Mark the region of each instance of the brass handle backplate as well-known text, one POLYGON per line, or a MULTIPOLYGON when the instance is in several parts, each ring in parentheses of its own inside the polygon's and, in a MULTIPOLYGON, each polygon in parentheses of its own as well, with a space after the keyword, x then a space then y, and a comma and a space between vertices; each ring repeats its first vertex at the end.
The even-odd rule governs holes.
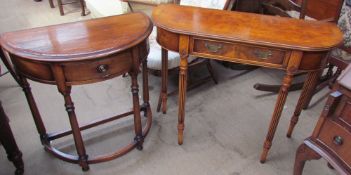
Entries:
POLYGON ((340 146, 341 145, 343 144, 343 138, 340 136, 335 136, 333 139, 333 143, 340 146))
POLYGON ((255 56, 261 59, 267 59, 271 57, 273 55, 271 51, 269 50, 265 51, 261 50, 254 50, 253 52, 255 56))
POLYGON ((98 68, 96 68, 99 73, 106 73, 107 72, 109 67, 107 66, 109 65, 103 64, 98 66, 96 67, 98 68))
POLYGON ((220 44, 215 44, 205 43, 205 47, 209 50, 208 51, 215 53, 219 52, 222 48, 222 45, 220 44))

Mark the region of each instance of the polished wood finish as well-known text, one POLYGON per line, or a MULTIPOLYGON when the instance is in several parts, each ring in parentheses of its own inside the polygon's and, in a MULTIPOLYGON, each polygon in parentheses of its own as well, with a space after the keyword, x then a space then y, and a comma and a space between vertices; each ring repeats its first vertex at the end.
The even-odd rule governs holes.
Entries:
POLYGON ((4 147, 7 154, 7 158, 11 161, 12 161, 16 168, 15 175, 22 175, 24 172, 24 164, 22 158, 22 154, 17 145, 10 127, 8 118, 0 102, 0 142, 4 147))
MULTIPOLYGON (((260 162, 264 162, 271 146, 275 131, 278 124, 293 76, 292 75, 300 71, 312 72, 309 75, 309 83, 317 80, 313 77, 313 72, 319 71, 323 62, 325 62, 325 56, 329 50, 339 45, 342 41, 342 34, 335 24, 319 22, 308 22, 300 20, 236 12, 232 12, 192 7, 185 7, 169 4, 157 6, 154 10, 152 16, 154 23, 157 27, 157 41, 163 48, 174 51, 179 52, 181 58, 179 78, 179 93, 178 134, 178 143, 183 144, 183 136, 185 113, 186 83, 188 66, 187 57, 191 55, 233 62, 286 70, 287 73, 282 82, 283 86, 280 90, 265 143, 260 162), (283 60, 279 57, 284 54, 283 60)), ((313 90, 306 87, 304 90, 308 94, 313 90)))
MULTIPOLYGON (((173 92, 168 93, 168 74, 173 73, 179 72, 180 68, 178 67, 172 69, 168 69, 168 50, 164 48, 162 48, 161 53, 161 58, 162 56, 161 62, 162 66, 161 73, 162 78, 160 95, 157 108, 157 112, 161 112, 160 111, 162 107, 162 110, 163 114, 166 114, 167 108, 167 97, 170 95, 175 94, 177 90, 173 92)), ((211 79, 212 79, 215 84, 219 83, 215 77, 212 66, 210 62, 210 60, 199 57, 191 62, 189 62, 188 67, 190 73, 191 69, 196 67, 197 66, 206 65, 207 70, 209 75, 199 80, 195 83, 191 83, 187 89, 188 90, 192 89, 211 79)), ((223 7, 223 10, 230 10, 235 2, 237 0, 226 0, 226 1, 223 7)), ((182 2, 179 0, 174 1, 175 4, 179 4, 182 2)), ((162 32, 160 29, 158 32, 162 32)))
POLYGON ((322 157, 328 161, 329 165, 341 174, 351 174, 351 155, 350 151, 351 145, 351 83, 351 67, 349 66, 348 68, 335 85, 332 93, 330 93, 329 97, 316 126, 311 137, 307 138, 297 151, 296 156, 294 170, 294 175, 301 175, 306 161, 311 160, 318 159, 322 157))
POLYGON ((79 164, 85 172, 89 168, 89 164, 108 161, 123 155, 136 147, 141 151, 143 141, 151 126, 151 111, 149 103, 147 71, 146 66, 149 47, 148 42, 148 37, 152 30, 152 22, 147 16, 141 13, 133 13, 129 14, 85 21, 38 28, 31 29, 20 31, 5 33, 0 36, 0 42, 2 47, 9 55, 15 67, 16 74, 25 93, 39 134, 42 142, 46 150, 62 160, 79 164), (131 77, 132 82, 131 89, 133 97, 133 110, 113 117, 99 120, 89 124, 81 125, 78 123, 74 104, 71 97, 71 90, 73 85, 85 84, 103 81, 109 79, 125 74, 128 73, 131 77), (134 141, 117 151, 111 154, 94 157, 88 157, 85 149, 84 142, 82 138, 81 131, 124 117, 134 114, 134 122, 135 136, 134 141), (65 108, 68 114, 71 130, 64 131, 53 133, 47 133, 34 99, 27 79, 49 84, 53 84, 57 86, 58 90, 64 98, 65 104, 65 108), (60 138, 69 134, 73 134, 75 144, 78 156, 70 155, 62 152, 50 145, 50 141, 60 138), (140 65, 142 65, 143 79, 143 102, 141 106, 139 103, 139 90, 137 80, 140 65), (147 119, 146 126, 142 130, 140 111, 143 111, 147 119))

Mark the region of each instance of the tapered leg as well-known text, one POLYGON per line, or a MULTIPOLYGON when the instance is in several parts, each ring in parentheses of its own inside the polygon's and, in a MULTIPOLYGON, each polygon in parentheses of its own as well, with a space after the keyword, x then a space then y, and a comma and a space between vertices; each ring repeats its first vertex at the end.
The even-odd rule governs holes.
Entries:
POLYGON ((316 81, 311 82, 313 83, 312 91, 307 93, 302 105, 302 109, 307 109, 311 101, 314 94, 315 94, 314 90, 317 89, 318 81, 320 81, 320 77, 321 78, 323 73, 323 69, 322 69, 316 73, 319 73, 317 74, 318 78, 317 76, 316 81))
POLYGON ((293 79, 293 74, 289 72, 288 72, 286 76, 283 78, 282 85, 279 92, 274 111, 269 127, 269 130, 266 137, 264 144, 263 149, 260 160, 261 163, 264 163, 266 160, 267 155, 271 147, 275 132, 277 128, 281 115, 288 93, 288 90, 290 86, 293 79))
POLYGON ((183 144, 183 133, 185 125, 184 123, 185 119, 185 104, 186 100, 187 82, 188 71, 189 41, 190 41, 189 36, 181 35, 179 39, 179 52, 180 56, 179 77, 179 90, 178 107, 179 105, 178 114, 178 144, 181 145, 183 144))
POLYGON ((62 16, 64 15, 63 5, 62 0, 57 0, 58 5, 61 17, 62 16))
POLYGON ((161 76, 162 74, 161 87, 161 91, 157 108, 157 112, 159 112, 161 107, 162 107, 162 112, 165 114, 167 110, 167 106, 168 88, 167 90, 168 82, 168 52, 166 49, 162 48, 161 53, 162 61, 161 76))
POLYGON ((40 136, 41 142, 42 144, 49 145, 49 141, 47 140, 47 136, 46 129, 43 122, 40 114, 35 101, 33 95, 31 91, 31 88, 29 84, 25 78, 19 75, 20 85, 21 85, 27 99, 33 118, 34 121, 38 132, 40 136))
POLYGON ((293 115, 290 122, 289 128, 287 133, 287 137, 291 137, 293 130, 298 121, 299 117, 306 100, 308 100, 308 96, 309 98, 313 93, 319 78, 320 73, 318 72, 320 71, 309 72, 306 79, 300 96, 293 115))
POLYGON ((319 159, 322 157, 319 155, 314 151, 307 146, 308 145, 303 144, 301 145, 300 145, 296 153, 295 163, 294 166, 294 170, 293 174, 296 175, 300 175, 302 174, 305 163, 308 160, 319 159))
POLYGON ((6 115, 0 101, 0 142, 4 147, 7 154, 8 160, 12 161, 16 168, 15 175, 20 175, 24 173, 24 164, 22 158, 22 154, 20 150, 19 150, 8 122, 8 119, 6 115))
POLYGON ((183 144, 183 133, 185 125, 184 126, 185 112, 185 103, 186 99, 187 81, 187 73, 188 65, 187 58, 181 58, 181 65, 179 75, 179 97, 178 101, 179 105, 178 120, 178 143, 179 145, 183 144))

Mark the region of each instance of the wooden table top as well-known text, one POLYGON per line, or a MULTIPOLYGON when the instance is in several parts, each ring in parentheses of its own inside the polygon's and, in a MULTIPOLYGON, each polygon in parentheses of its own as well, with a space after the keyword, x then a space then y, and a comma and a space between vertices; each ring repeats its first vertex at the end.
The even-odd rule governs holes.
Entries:
POLYGON ((230 41, 243 42, 250 44, 257 44, 275 47, 292 49, 306 51, 323 51, 328 50, 341 44, 343 37, 342 33, 335 24, 316 21, 309 21, 273 16, 262 15, 249 13, 237 12, 182 6, 170 4, 160 5, 154 9, 152 16, 153 21, 156 26, 175 33, 221 39, 230 41))
POLYGON ((0 45, 6 50, 16 55, 34 60, 48 61, 52 62, 65 61, 74 61, 82 59, 86 59, 106 56, 124 50, 133 46, 144 40, 152 32, 152 23, 149 17, 148 17, 142 13, 132 13, 128 14, 97 19, 56 25, 6 33, 0 35, 0 45))

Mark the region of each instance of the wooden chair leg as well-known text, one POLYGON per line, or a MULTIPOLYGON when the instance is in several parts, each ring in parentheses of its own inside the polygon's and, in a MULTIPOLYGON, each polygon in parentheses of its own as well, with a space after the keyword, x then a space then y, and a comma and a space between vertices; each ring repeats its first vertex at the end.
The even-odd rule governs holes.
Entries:
POLYGON ((302 174, 305 163, 308 160, 316 160, 321 158, 321 156, 307 146, 308 145, 303 144, 301 145, 300 145, 296 153, 295 163, 294 166, 294 170, 293 175, 300 175, 302 174))
POLYGON ((216 85, 217 83, 218 85, 218 82, 215 76, 214 75, 213 69, 211 63, 210 64, 210 60, 207 59, 206 61, 206 65, 209 73, 210 75, 210 76, 216 85))
POLYGON ((86 12, 85 7, 86 7, 85 0, 79 0, 80 4, 82 9, 81 16, 85 16, 86 14, 86 13, 85 10, 86 12))
POLYGON ((130 3, 131 2, 127 2, 129 9, 130 7, 131 12, 135 12, 134 11, 130 3))
POLYGON ((55 8, 53 1, 54 0, 49 0, 49 3, 51 8, 55 8))
POLYGON ((62 0, 57 0, 58 5, 61 17, 62 16, 64 15, 63 5, 62 0))

